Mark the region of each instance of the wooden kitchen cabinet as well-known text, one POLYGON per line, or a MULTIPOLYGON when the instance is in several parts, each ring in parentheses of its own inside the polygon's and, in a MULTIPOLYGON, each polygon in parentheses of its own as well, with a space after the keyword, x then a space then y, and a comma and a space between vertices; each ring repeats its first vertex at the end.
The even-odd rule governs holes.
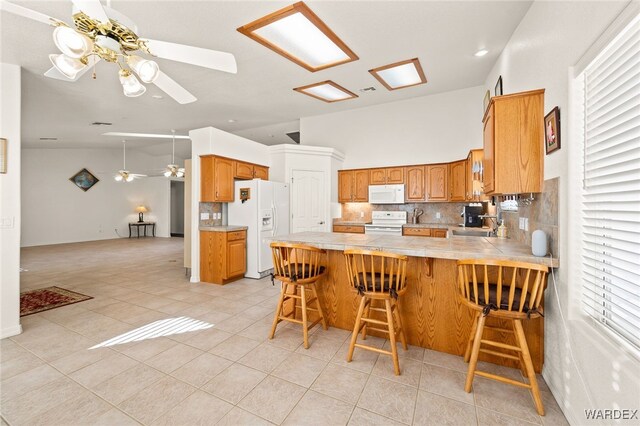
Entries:
POLYGON ((425 201, 426 195, 426 183, 425 166, 410 166, 405 169, 406 180, 405 193, 405 201, 410 202, 416 202, 425 201))
POLYGON ((368 202, 369 170, 352 170, 338 171, 338 186, 339 190, 338 197, 338 202, 368 202))
POLYGON ((448 164, 437 164, 435 165, 430 165, 426 166, 427 181, 427 201, 448 201, 448 164))
POLYGON ((268 180, 268 174, 269 168, 267 167, 240 161, 235 161, 235 168, 234 177, 237 179, 245 180, 257 178, 264 180, 268 180))
POLYGON ((496 97, 492 98, 483 120, 483 144, 484 151, 483 168, 484 190, 486 194, 513 194, 535 192, 541 192, 543 179, 544 97, 544 89, 531 91, 496 97))
POLYGON ((269 168, 264 166, 254 165, 254 178, 256 178, 264 180, 268 180, 269 176, 269 168))
POLYGON ((418 236, 427 237, 446 238, 447 234, 447 229, 437 228, 423 228, 403 227, 403 236, 418 236))
POLYGON ((227 232, 203 231, 200 232, 200 278, 202 282, 206 282, 218 284, 225 284, 243 277, 246 270, 246 230, 227 232))
POLYGON ((467 163, 466 159, 455 162, 449 164, 449 186, 450 190, 449 195, 449 201, 465 201, 467 197, 467 193, 466 189, 467 183, 466 175, 467 163))
POLYGON ((342 233, 350 233, 363 234, 365 233, 365 229, 364 225, 344 225, 337 224, 333 225, 333 232, 342 233))
POLYGON ((404 167, 394 167, 392 168, 383 168, 373 169, 369 170, 369 184, 374 185, 396 184, 400 184, 404 183, 404 167))
POLYGON ((467 201, 485 201, 489 198, 484 193, 484 186, 482 181, 483 155, 483 149, 475 149, 470 151, 467 160, 467 169, 466 173, 467 177, 466 198, 467 201))
POLYGON ((234 193, 234 161, 226 158, 211 156, 203 156, 200 158, 201 164, 201 202, 232 202, 234 193))
POLYGON ((439 238, 446 238, 447 236, 447 231, 446 229, 442 229, 438 228, 436 229, 432 229, 432 237, 439 238))

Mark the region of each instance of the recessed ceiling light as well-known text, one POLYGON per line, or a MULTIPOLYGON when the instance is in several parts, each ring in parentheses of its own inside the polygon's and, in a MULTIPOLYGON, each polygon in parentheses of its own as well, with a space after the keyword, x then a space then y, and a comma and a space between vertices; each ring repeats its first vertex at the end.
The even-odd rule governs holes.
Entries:
POLYGON ((474 54, 474 56, 479 57, 485 56, 488 52, 488 50, 484 49, 482 49, 478 51, 474 54))
POLYGON ((96 126, 110 126, 113 124, 109 122, 101 122, 97 121, 92 123, 91 124, 91 125, 96 126))
POLYGON ((161 99, 163 99, 163 96, 159 95, 152 95, 152 98, 160 100, 161 99))
POLYGON ((315 98, 330 103, 356 98, 359 96, 354 93, 329 80, 292 89, 294 90, 315 98))
POLYGON ((312 72, 360 59, 304 2, 298 2, 261 18, 237 29, 240 32, 279 54, 312 72))
POLYGON ((407 60, 387 65, 369 70, 372 75, 389 90, 394 90, 409 87, 426 83, 427 81, 422 68, 418 59, 413 59, 407 60))
POLYGON ((42 137, 40 138, 39 139, 39 140, 44 141, 56 141, 59 139, 55 137, 42 137))

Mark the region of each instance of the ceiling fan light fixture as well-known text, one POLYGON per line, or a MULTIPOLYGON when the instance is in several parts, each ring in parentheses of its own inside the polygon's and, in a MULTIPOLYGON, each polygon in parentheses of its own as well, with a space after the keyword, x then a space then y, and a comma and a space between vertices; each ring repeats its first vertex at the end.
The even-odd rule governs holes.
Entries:
POLYGON ((56 46, 62 53, 71 58, 78 59, 84 57, 93 50, 93 42, 86 36, 66 26, 58 26, 53 33, 53 39, 56 46))
POLYGON ((146 92, 146 88, 142 85, 134 75, 129 72, 125 70, 121 70, 119 79, 123 87, 123 91, 126 97, 136 97, 140 96, 146 92))
POLYGON ((72 80, 75 79, 76 75, 86 67, 87 65, 78 59, 72 58, 66 55, 62 54, 50 54, 49 58, 54 67, 61 73, 66 77, 72 80))
POLYGON ((159 69, 158 64, 154 61, 145 59, 135 55, 131 55, 127 57, 127 62, 140 78, 143 82, 148 83, 153 83, 157 78, 159 74, 159 69))

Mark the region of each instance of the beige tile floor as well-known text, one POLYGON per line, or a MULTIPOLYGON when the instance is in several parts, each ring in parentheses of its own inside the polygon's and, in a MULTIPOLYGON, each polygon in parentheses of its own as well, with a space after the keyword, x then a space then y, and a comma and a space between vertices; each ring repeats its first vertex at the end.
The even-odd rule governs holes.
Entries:
MULTIPOLYGON (((132 424, 167 425, 205 425, 318 424, 326 425, 419 424, 489 425, 496 424, 567 424, 554 398, 542 382, 547 416, 537 416, 528 391, 477 378, 472 394, 462 391, 466 364, 458 357, 413 347, 401 355, 402 376, 393 376, 389 357, 357 350, 352 364, 345 361, 348 332, 340 329, 313 330, 310 349, 303 349, 301 331, 293 325, 280 326, 274 340, 266 339, 279 290, 268 280, 243 280, 224 286, 189 283, 182 267, 182 239, 147 238, 129 239, 28 248, 22 251, 22 290, 56 285, 95 297, 94 299, 22 318, 23 334, 1 341, 0 404, 3 425, 127 425, 132 424)), ((386 340, 370 338, 379 347, 390 345, 386 340)), ((503 369, 503 373, 517 377, 520 371, 503 369)), ((498 366, 484 365, 495 371, 498 366)))

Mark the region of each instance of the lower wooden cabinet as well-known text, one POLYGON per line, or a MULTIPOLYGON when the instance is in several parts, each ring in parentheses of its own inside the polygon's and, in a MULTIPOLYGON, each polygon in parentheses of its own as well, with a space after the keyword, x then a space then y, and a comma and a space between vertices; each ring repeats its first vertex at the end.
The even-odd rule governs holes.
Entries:
POLYGON ((205 231, 200 231, 200 281, 218 284, 224 284, 242 278, 246 271, 246 230, 225 232, 205 231))
POLYGON ((437 228, 419 228, 403 227, 403 236, 420 236, 427 237, 446 238, 447 234, 447 229, 437 228))
POLYGON ((333 225, 333 232, 342 233, 351 233, 364 234, 365 232, 365 227, 362 225, 333 225))

